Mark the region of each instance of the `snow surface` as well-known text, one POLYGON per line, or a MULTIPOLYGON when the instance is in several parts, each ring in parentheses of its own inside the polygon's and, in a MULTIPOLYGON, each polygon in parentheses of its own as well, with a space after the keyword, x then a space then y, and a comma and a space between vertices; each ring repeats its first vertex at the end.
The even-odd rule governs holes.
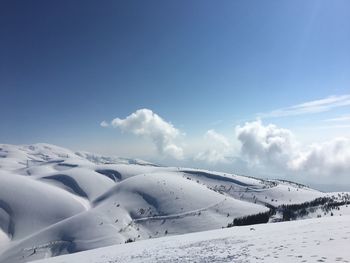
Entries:
MULTIPOLYGON (((118 244, 124 244, 128 239, 136 241, 161 237, 224 228, 236 218, 268 211, 267 205, 278 206, 284 204, 298 204, 321 197, 340 194, 341 193, 323 193, 295 183, 272 180, 265 180, 231 174, 203 170, 174 167, 162 167, 145 161, 105 156, 83 152, 74 152, 57 146, 46 144, 22 145, 12 145, 0 144, 0 263, 28 262, 33 260, 78 252, 118 244)), ((342 207, 337 214, 348 214, 348 207, 342 207)))
POLYGON ((117 245, 59 257, 37 261, 36 263, 102 263, 161 262, 278 262, 284 262, 288 263, 303 262, 350 262, 350 216, 321 218, 270 224, 265 224, 216 230, 147 240, 121 245, 117 245))

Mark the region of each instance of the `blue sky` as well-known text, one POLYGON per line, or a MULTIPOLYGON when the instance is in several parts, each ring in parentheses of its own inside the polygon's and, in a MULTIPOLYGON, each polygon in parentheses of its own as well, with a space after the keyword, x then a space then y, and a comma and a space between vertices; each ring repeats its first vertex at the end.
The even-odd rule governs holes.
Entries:
MULTIPOLYGON (((195 152, 205 133, 210 129, 223 136, 235 147, 239 147, 235 133, 236 126, 256 120, 257 116, 262 116, 262 125, 272 124, 291 131, 301 144, 319 143, 350 134, 350 121, 324 121, 350 115, 350 107, 345 96, 350 93, 350 2, 346 0, 328 1, 298 1, 99 1, 2 1, 0 11, 0 63, 1 119, 0 142, 13 144, 47 142, 72 148, 146 158, 157 161, 159 156, 151 140, 120 129, 103 128, 99 125, 102 120, 109 121, 117 117, 124 119, 136 110, 146 108, 151 110, 180 131, 179 142, 195 152), (335 102, 321 112, 283 116, 271 116, 271 112, 307 102, 324 99, 335 95, 335 102), (346 101, 340 106, 333 106, 340 101, 346 101)), ((221 169, 232 169, 233 165, 225 165, 221 169)), ((255 172, 250 168, 241 170, 255 172)))

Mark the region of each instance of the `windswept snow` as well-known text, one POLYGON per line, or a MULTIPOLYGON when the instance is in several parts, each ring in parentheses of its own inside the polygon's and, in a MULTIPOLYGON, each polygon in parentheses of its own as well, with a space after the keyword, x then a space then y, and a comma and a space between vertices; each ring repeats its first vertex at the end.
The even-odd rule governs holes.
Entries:
MULTIPOLYGON (((232 223, 234 219, 269 211, 269 208, 283 205, 300 204, 321 197, 336 195, 342 197, 343 193, 323 193, 295 183, 273 180, 264 180, 231 174, 203 170, 174 167, 163 167, 147 162, 116 157, 111 157, 83 152, 74 152, 57 146, 46 144, 24 145, 19 146, 0 144, 0 263, 26 262, 38 259, 83 251, 116 244, 123 244, 127 241, 135 241, 223 228, 232 223)), ((333 214, 338 215, 348 213, 348 206, 343 205, 333 214)), ((308 215, 317 217, 323 207, 320 207, 308 215)))

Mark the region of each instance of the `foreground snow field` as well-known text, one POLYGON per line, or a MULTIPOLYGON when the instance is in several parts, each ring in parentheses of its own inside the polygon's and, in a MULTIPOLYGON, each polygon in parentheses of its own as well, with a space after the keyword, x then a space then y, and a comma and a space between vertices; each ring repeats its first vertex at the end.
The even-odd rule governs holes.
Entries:
POLYGON ((117 245, 39 261, 35 263, 92 263, 171 262, 286 262, 350 262, 350 216, 340 216, 270 224, 263 224, 251 226, 245 226, 174 236, 141 241, 123 245, 117 245))
MULTIPOLYGON (((83 152, 74 152, 57 146, 46 144, 24 145, 12 145, 0 144, 0 263, 25 262, 135 241, 151 239, 150 243, 125 244, 125 249, 154 243, 157 247, 162 237, 225 228, 230 224, 241 224, 261 222, 274 222, 283 220, 318 217, 321 223, 324 217, 338 216, 339 220, 350 214, 350 193, 324 193, 296 183, 276 180, 264 180, 250 177, 204 170, 175 167, 164 167, 138 160, 104 156, 83 152)), ((257 232, 235 227, 218 231, 218 246, 223 242, 234 243, 240 241, 233 235, 254 236, 257 232)), ((181 248, 184 257, 193 250, 202 253, 201 249, 209 249, 213 240, 205 242, 215 231, 197 235, 203 246, 192 240, 196 245, 181 248)), ((244 259, 244 251, 252 251, 257 245, 250 247, 248 239, 237 250, 232 244, 232 251, 241 251, 235 256, 244 259)), ((271 229, 277 233, 285 226, 294 226, 280 223, 277 227, 270 225, 255 227, 258 229, 271 229)), ((267 252, 274 259, 271 248, 267 247, 267 252)), ((172 237, 163 241, 172 242, 178 238, 172 237)), ((187 238, 181 237, 180 244, 185 244, 187 238)), ((257 255, 264 256, 263 251, 257 251, 257 255)), ((335 224, 334 219, 326 219, 335 224)), ((320 235, 325 234, 320 227, 320 235)), ((150 256, 157 255, 150 251, 150 256)), ((180 256, 182 252, 174 252, 180 256)))

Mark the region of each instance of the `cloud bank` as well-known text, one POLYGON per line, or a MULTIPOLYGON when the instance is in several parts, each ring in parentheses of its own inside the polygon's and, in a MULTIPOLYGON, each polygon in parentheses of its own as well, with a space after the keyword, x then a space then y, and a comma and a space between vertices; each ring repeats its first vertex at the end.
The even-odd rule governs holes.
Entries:
MULTIPOLYGON (((277 126, 273 124, 263 124, 261 120, 249 122, 237 127, 231 142, 223 135, 214 130, 208 130, 198 142, 198 145, 189 141, 184 149, 176 143, 181 134, 178 129, 155 113, 148 109, 139 109, 123 119, 117 117, 110 122, 103 121, 99 124, 103 127, 112 127, 117 128, 123 132, 149 139, 154 145, 160 156, 169 157, 194 164, 195 162, 206 163, 210 165, 234 165, 238 163, 245 169, 247 163, 250 171, 261 171, 253 168, 261 169, 266 172, 276 172, 287 175, 300 174, 325 177, 330 175, 349 176, 350 168, 350 137, 336 138, 325 142, 308 145, 304 145, 296 139, 292 131, 277 126)), ((331 97, 298 105, 290 108, 307 110, 319 109, 336 105, 347 104, 349 95, 331 97)), ((335 118, 327 121, 347 121, 348 115, 341 118, 335 118)))
POLYGON ((151 139, 160 154, 164 154, 171 157, 178 159, 183 159, 183 149, 179 146, 175 144, 175 139, 180 135, 180 131, 174 127, 171 123, 164 121, 160 116, 148 109, 140 109, 135 112, 131 114, 124 119, 116 118, 111 121, 111 126, 119 129, 123 132, 131 133, 135 135, 145 137, 151 139))
POLYGON ((289 165, 290 168, 297 171, 305 171, 311 174, 318 175, 349 175, 350 169, 350 138, 336 138, 334 139, 323 143, 310 145, 307 150, 300 152, 298 157, 290 162, 289 165))
POLYGON ((270 167, 279 168, 281 172, 285 171, 296 172, 311 175, 318 175, 322 176, 333 175, 348 175, 350 168, 350 138, 337 138, 323 143, 313 144, 304 148, 296 140, 292 132, 286 129, 283 129, 271 124, 264 126, 261 121, 247 122, 242 126, 236 127, 236 135, 241 144, 241 152, 242 156, 249 163, 253 165, 257 164, 266 167, 270 167))

